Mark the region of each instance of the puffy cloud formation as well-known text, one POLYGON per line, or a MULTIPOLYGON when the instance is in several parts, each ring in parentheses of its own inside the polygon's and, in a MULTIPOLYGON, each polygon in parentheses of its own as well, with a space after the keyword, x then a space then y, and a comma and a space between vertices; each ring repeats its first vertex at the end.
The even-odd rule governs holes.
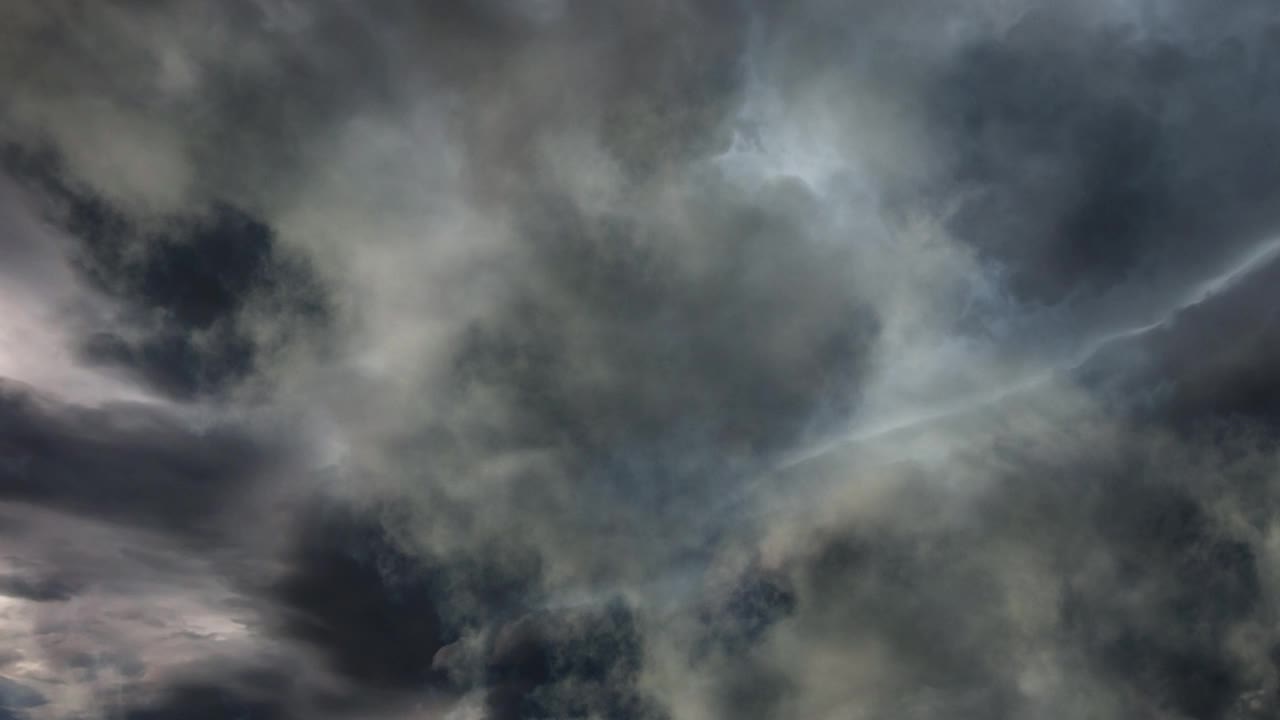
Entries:
POLYGON ((0 720, 252 720, 872 718, 1247 720, 1280 714, 1280 332, 1276 312, 1280 274, 1280 11, 1265 2, 815 0, 611 2, 577 0, 102 2, 50 0, 0 4, 0 522, 0 720))

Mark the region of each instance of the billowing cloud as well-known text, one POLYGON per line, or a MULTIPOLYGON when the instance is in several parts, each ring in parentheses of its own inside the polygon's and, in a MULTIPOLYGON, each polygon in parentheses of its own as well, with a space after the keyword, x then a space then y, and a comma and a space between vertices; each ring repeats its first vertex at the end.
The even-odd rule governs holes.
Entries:
POLYGON ((0 8, 0 394, 0 720, 387 718, 1121 718, 1249 720, 1280 710, 1280 581, 1275 291, 1280 262, 1275 88, 1280 19, 1267 3, 1007 2, 676 0, 656 3, 486 0, 414 2, 52 2, 0 8))

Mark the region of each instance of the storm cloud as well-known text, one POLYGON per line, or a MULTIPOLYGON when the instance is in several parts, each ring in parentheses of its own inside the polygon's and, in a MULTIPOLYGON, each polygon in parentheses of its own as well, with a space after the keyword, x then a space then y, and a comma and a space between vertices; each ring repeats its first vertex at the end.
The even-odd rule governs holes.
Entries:
POLYGON ((0 13, 0 555, 0 719, 628 718, 1122 718, 1244 720, 1280 713, 1280 434, 1277 321, 1280 14, 1265 2, 1007 2, 673 0, 651 3, 544 0, 85 3, 56 0, 3 4, 0 13))

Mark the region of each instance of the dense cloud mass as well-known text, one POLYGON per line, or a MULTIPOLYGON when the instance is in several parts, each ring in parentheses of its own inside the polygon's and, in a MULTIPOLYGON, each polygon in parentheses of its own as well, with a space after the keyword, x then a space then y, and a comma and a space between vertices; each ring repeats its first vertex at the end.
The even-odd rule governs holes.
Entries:
POLYGON ((1259 720, 1280 715, 1280 88, 1280 9, 1267 2, 815 0, 590 0, 99 2, 19 0, 0 4, 0 593, 0 720, 465 720, 802 718, 1259 720))

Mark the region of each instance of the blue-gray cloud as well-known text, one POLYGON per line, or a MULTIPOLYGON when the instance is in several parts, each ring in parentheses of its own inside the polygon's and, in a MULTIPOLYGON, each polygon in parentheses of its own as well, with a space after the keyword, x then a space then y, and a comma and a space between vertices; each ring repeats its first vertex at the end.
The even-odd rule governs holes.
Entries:
POLYGON ((13 3, 0 12, 0 76, 12 97, 0 117, 0 518, 0 718, 737 718, 885 716, 915 718, 1263 718, 1280 708, 1280 638, 1274 626, 1276 404, 1277 104, 1272 82, 1280 18, 1265 2, 1239 0, 1207 12, 1188 2, 985 3, 690 0, 649 5, 567 0, 308 4, 255 0, 207 8, 188 3, 13 3))

